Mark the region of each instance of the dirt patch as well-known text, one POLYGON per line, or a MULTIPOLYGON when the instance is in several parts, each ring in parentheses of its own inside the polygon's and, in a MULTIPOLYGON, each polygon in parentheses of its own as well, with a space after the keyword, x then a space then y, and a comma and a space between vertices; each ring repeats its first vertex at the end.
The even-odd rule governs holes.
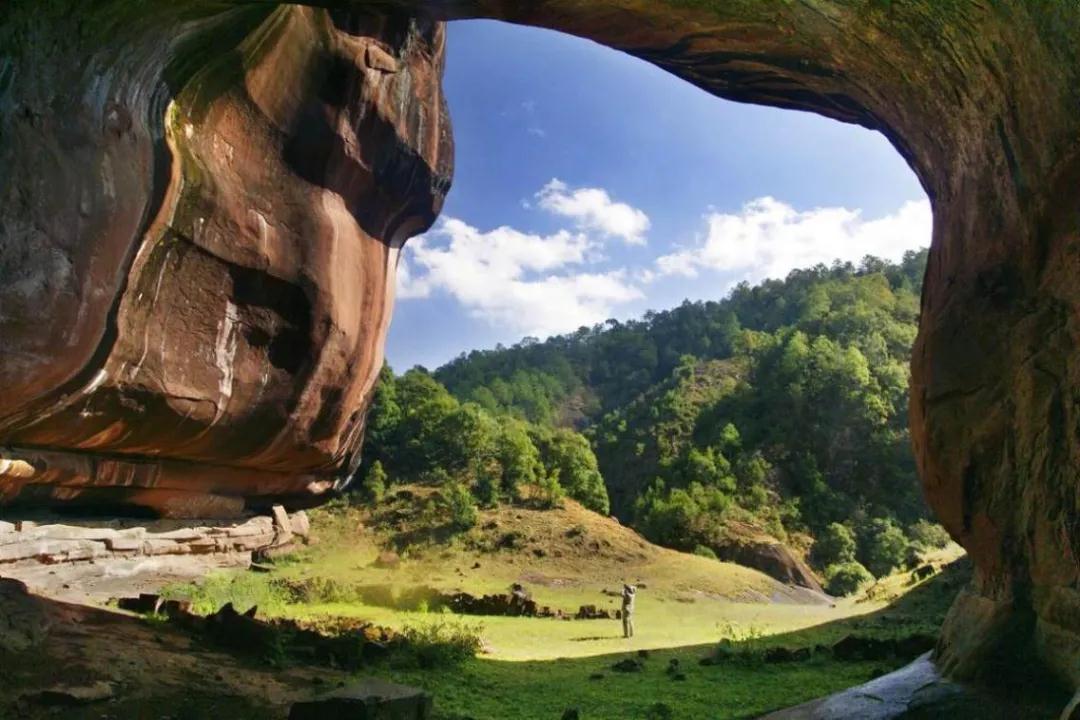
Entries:
MULTIPOLYGON (((239 720, 286 717, 290 703, 311 697, 317 690, 346 680, 344 673, 326 668, 292 668, 273 670, 243 661, 216 650, 176 628, 104 610, 50 600, 29 594, 21 582, 0 578, 0 619, 32 620, 37 632, 21 636, 18 643, 0 642, 0 713, 0 717, 56 718, 55 709, 38 701, 55 687, 91 687, 104 682, 112 688, 111 698, 63 709, 63 718, 98 720, 105 714, 110 717, 235 718, 239 720)), ((0 622, 0 638, 11 639, 10 627, 0 622)))

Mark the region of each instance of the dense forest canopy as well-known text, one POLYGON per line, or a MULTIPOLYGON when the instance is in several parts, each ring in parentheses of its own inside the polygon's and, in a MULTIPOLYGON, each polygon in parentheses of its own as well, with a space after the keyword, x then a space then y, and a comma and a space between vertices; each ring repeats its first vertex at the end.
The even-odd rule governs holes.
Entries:
POLYGON ((899 264, 868 257, 858 267, 846 262, 794 271, 786 279, 739 285, 722 301, 692 302, 630 322, 613 321, 541 342, 529 337, 513 347, 464 354, 433 374, 419 367, 398 378, 385 370, 369 420, 365 468, 377 467, 378 479, 424 480, 467 489, 481 502, 522 501, 522 488, 539 488, 535 496, 554 502, 564 492, 601 512, 611 511, 656 542, 682 549, 710 552, 730 542, 735 528, 765 533, 804 550, 813 546, 811 558, 837 591, 862 580, 868 570, 880 576, 901 562, 911 543, 941 543, 941 531, 927 522, 910 451, 906 417, 909 353, 915 337, 926 252, 908 253, 899 264))

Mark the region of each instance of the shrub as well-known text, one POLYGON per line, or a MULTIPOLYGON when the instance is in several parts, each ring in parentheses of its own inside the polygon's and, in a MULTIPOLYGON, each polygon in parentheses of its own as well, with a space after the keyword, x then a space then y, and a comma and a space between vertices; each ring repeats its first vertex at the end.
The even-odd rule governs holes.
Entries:
POLYGON ((478 520, 478 513, 475 500, 468 488, 457 482, 451 482, 441 490, 441 500, 447 513, 449 525, 458 530, 466 530, 475 526, 478 520))
POLYGON ((707 546, 699 544, 693 549, 693 554, 715 560, 719 559, 713 549, 707 546))
POLYGON ((240 613, 256 606, 263 614, 274 614, 280 611, 294 599, 288 589, 271 579, 268 575, 251 573, 233 574, 221 572, 211 574, 198 583, 172 585, 162 589, 161 596, 166 599, 186 599, 191 601, 193 611, 202 615, 212 614, 229 602, 240 613))
POLYGON ((474 625, 442 615, 434 621, 406 625, 401 632, 407 643, 404 658, 422 669, 431 669, 456 665, 476 655, 482 647, 482 625, 474 625))
POLYGON ((852 595, 865 585, 871 582, 875 579, 864 566, 856 561, 848 561, 831 565, 825 570, 826 584, 826 590, 832 595, 837 596, 852 595))
POLYGON ((369 470, 361 485, 363 496, 368 500, 376 503, 381 501, 385 495, 387 484, 387 475, 380 461, 376 460, 372 465, 369 470))
POLYGON ((822 531, 813 546, 814 557, 821 567, 827 567, 840 563, 846 563, 854 561, 856 557, 856 541, 854 533, 845 525, 838 523, 832 523, 822 531))
POLYGON ((907 553, 909 542, 901 529, 890 519, 878 518, 870 521, 859 537, 859 560, 876 578, 884 577, 904 563, 907 553))
POLYGON ((914 544, 925 550, 945 548, 950 542, 951 538, 945 528, 939 524, 926 520, 919 520, 911 525, 908 530, 908 534, 914 544))

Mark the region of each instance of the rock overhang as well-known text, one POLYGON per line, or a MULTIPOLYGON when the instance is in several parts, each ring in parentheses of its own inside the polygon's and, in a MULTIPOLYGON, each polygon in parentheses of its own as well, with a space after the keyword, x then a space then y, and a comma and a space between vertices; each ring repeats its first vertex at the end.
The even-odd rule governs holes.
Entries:
POLYGON ((112 1, 31 14, 29 0, 7 6, 0 64, 0 248, 0 332, 8 352, 0 361, 0 380, 10 391, 0 414, 0 443, 11 448, 0 495, 35 487, 42 501, 141 492, 150 507, 186 492, 245 503, 314 496, 348 476, 357 461, 365 405, 380 363, 398 248, 435 219, 451 175, 452 139, 440 85, 444 19, 488 17, 569 32, 639 56, 721 97, 811 111, 882 131, 912 166, 934 204, 934 236, 912 364, 911 419, 915 451, 929 503, 976 562, 976 582, 949 619, 938 657, 958 675, 978 676, 1003 654, 1039 660, 1073 688, 1080 684, 1080 495, 1075 396, 1080 221, 1075 211, 1080 85, 1080 8, 1061 2, 943 3, 583 0, 319 3, 331 9, 240 2, 128 7, 112 1), (58 51, 49 33, 67 38, 58 51))

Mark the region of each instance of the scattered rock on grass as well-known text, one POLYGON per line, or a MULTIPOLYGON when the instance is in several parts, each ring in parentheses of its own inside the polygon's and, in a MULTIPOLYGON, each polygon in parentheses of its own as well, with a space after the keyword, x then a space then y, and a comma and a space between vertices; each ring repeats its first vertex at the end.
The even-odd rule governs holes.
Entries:
POLYGON ((810 659, 812 652, 810 648, 802 647, 793 649, 784 647, 774 647, 766 650, 764 654, 764 661, 767 663, 777 663, 800 662, 810 659))
POLYGON ((575 615, 575 619, 617 619, 611 610, 599 608, 593 604, 581 606, 575 615))
POLYGON ((929 578, 935 574, 935 569, 933 565, 928 564, 916 568, 912 571, 911 576, 912 581, 915 582, 929 578))
POLYGON ((618 672, 631 673, 641 672, 643 669, 643 665, 640 659, 632 658, 627 658, 612 664, 611 669, 618 672))
POLYGON ((843 661, 880 660, 892 657, 911 660, 936 646, 936 638, 931 635, 917 633, 897 639, 883 639, 850 635, 846 636, 832 646, 831 650, 834 657, 843 661))

